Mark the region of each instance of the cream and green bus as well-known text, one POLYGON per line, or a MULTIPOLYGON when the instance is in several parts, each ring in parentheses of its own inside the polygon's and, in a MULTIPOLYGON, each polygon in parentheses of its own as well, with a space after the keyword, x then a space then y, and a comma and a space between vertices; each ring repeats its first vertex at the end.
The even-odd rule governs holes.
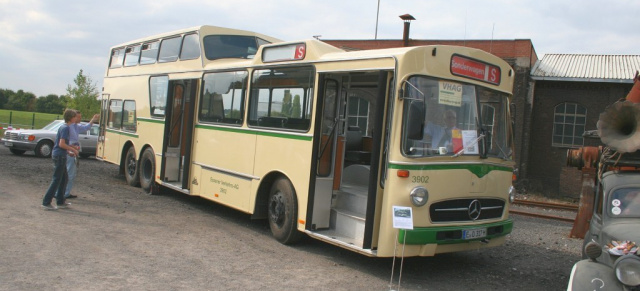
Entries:
POLYGON ((503 243, 514 225, 507 212, 514 193, 511 186, 514 165, 510 107, 514 77, 512 68, 498 57, 477 49, 438 45, 348 52, 315 39, 286 42, 259 33, 209 26, 201 26, 136 40, 112 47, 102 93, 101 135, 98 144, 97 158, 118 165, 130 185, 138 186, 152 194, 166 188, 205 198, 248 214, 253 218, 267 219, 274 237, 281 243, 293 244, 306 235, 368 256, 389 257, 396 255, 403 244, 403 256, 424 256, 497 246, 503 243))

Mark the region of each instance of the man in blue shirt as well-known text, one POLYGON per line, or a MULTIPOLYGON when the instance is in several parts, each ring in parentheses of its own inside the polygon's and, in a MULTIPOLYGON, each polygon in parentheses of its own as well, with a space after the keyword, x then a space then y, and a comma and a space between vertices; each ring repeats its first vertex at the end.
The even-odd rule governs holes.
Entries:
POLYGON ((64 113, 65 124, 60 126, 57 133, 52 152, 52 158, 54 165, 54 171, 51 183, 43 199, 42 206, 43 210, 56 210, 59 208, 67 208, 71 203, 65 202, 64 193, 66 186, 67 180, 66 159, 68 154, 78 155, 78 150, 75 148, 69 145, 69 127, 73 120, 76 114, 76 110, 67 109, 64 113), (57 202, 57 208, 51 204, 54 197, 55 195, 57 202))
MULTIPOLYGON (((80 122, 82 117, 80 111, 76 110, 76 115, 73 122, 69 127, 69 144, 74 147, 79 151, 80 149, 79 134, 88 131, 96 120, 98 120, 99 116, 98 114, 95 114, 88 124, 81 125, 80 122)), ((77 174, 78 156, 70 154, 67 158, 66 167, 67 167, 68 179, 65 194, 65 199, 74 198, 78 196, 70 194, 75 178, 77 174)))
POLYGON ((431 144, 432 148, 446 147, 448 152, 452 152, 452 130, 458 128, 456 127, 457 119, 457 115, 455 111, 449 109, 444 112, 444 122, 445 126, 443 126, 429 122, 425 127, 425 134, 431 137, 431 144))

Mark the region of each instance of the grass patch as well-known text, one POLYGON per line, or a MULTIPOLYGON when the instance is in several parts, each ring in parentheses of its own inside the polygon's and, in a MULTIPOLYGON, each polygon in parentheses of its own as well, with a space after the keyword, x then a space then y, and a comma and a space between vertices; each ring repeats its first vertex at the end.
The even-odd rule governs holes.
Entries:
MULTIPOLYGON (((0 127, 6 128, 11 124, 15 128, 25 128, 29 129, 33 128, 38 129, 43 127, 48 124, 52 121, 57 119, 61 119, 64 117, 60 114, 55 114, 39 113, 20 111, 10 110, 6 110, 0 109, 0 127)), ((4 130, 1 131, 4 133, 4 130)))

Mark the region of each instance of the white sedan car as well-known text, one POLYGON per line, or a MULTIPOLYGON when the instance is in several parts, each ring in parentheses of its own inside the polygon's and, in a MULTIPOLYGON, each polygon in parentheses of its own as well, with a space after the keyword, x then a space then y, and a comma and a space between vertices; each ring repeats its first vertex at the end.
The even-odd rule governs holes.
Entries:
MULTIPOLYGON (((1 141, 4 145, 8 147, 13 154, 21 155, 28 151, 33 151, 37 157, 50 157, 54 145, 54 141, 56 137, 58 128, 64 123, 63 120, 56 120, 41 129, 37 129, 33 130, 29 129, 9 130, 5 131, 4 136, 1 141)), ((85 133, 79 135, 79 140, 81 147, 80 156, 85 158, 95 154, 99 129, 99 125, 93 125, 91 129, 85 133)))

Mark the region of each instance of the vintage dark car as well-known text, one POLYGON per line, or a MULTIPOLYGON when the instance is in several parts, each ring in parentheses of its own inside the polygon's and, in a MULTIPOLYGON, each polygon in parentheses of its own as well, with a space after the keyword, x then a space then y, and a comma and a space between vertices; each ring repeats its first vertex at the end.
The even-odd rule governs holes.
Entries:
POLYGON ((611 171, 604 173, 599 182, 595 199, 594 210, 589 229, 585 237, 583 248, 583 260, 575 264, 572 270, 568 290, 640 290, 640 256, 636 242, 640 242, 640 172, 611 171))
MULTIPOLYGON (((29 129, 9 130, 5 131, 4 135, 1 141, 3 145, 8 147, 13 154, 21 155, 28 151, 33 151, 37 157, 51 157, 51 154, 58 128, 64 123, 62 120, 55 120, 41 129, 37 129, 33 130, 29 129)), ((99 125, 93 125, 91 129, 85 133, 79 134, 79 140, 81 147, 80 156, 85 158, 95 154, 99 129, 99 125)))

